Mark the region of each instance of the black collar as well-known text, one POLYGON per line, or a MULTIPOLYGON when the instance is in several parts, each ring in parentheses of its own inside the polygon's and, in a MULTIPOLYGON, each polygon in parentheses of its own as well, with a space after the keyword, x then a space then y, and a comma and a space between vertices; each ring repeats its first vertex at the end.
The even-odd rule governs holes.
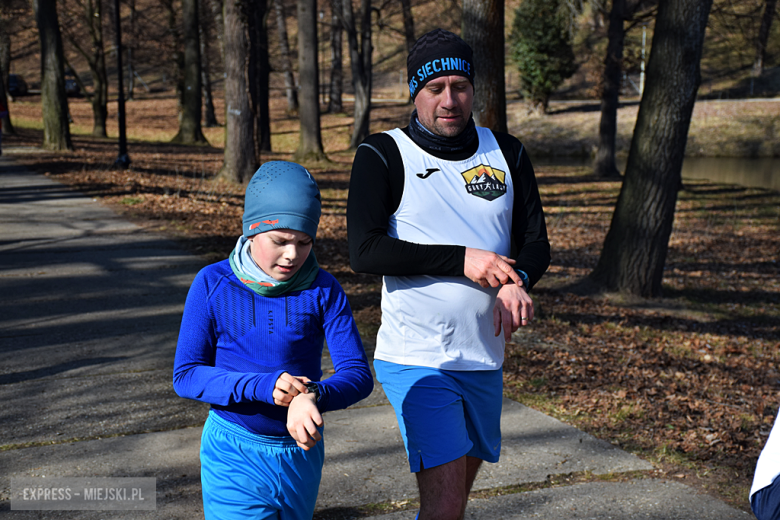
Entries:
MULTIPOLYGON (((421 124, 417 116, 417 110, 414 110, 411 116, 411 120, 408 129, 408 133, 411 139, 422 148, 436 156, 440 156, 453 154, 459 156, 463 155, 465 152, 469 152, 465 157, 472 156, 478 146, 478 136, 473 118, 471 116, 465 129, 459 135, 452 137, 445 137, 437 135, 433 133, 421 124)), ((460 160, 447 157, 441 157, 453 160, 460 160)))

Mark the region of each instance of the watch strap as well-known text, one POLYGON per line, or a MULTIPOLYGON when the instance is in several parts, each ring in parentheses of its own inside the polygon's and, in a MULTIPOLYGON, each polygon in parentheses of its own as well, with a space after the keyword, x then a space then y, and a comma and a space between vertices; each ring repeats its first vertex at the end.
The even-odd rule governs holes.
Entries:
POLYGON ((321 399, 322 395, 320 389, 319 384, 315 382, 307 382, 309 383, 305 383, 306 388, 310 391, 308 392, 314 393, 315 397, 315 402, 319 403, 321 399))

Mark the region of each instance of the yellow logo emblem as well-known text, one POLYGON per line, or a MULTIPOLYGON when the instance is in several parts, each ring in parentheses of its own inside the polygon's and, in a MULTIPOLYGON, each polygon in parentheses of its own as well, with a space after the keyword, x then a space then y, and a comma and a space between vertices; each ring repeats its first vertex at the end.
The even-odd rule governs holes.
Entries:
POLYGON ((491 201, 497 199, 505 194, 507 189, 505 181, 506 172, 484 165, 480 165, 476 167, 461 173, 466 183, 465 187, 468 193, 481 198, 491 201))

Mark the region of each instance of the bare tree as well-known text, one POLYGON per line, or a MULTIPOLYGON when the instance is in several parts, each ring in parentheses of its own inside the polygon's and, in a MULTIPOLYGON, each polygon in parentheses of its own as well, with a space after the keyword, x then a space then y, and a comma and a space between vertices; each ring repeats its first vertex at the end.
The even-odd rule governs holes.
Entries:
POLYGON ((289 46, 285 12, 284 9, 283 0, 273 0, 276 15, 278 35, 280 45, 282 65, 284 72, 285 83, 288 106, 287 113, 294 113, 298 111, 298 95, 293 70, 290 47, 289 46))
POLYGON ((326 160, 321 138, 319 96, 318 64, 317 56, 318 52, 316 18, 316 0, 298 0, 297 6, 299 59, 300 101, 299 117, 300 123, 299 146, 294 156, 295 160, 301 162, 309 161, 326 160))
POLYGON ((343 93, 343 62, 342 43, 343 27, 341 21, 342 1, 352 1, 350 0, 331 0, 331 30, 330 34, 331 60, 331 70, 329 90, 329 100, 327 112, 332 113, 339 113, 343 111, 342 95, 343 93))
POLYGON ((202 104, 201 61, 200 56, 198 0, 182 0, 183 12, 182 16, 184 37, 184 83, 183 102, 179 118, 179 130, 171 142, 192 144, 197 143, 208 143, 202 132, 201 122, 202 104))
POLYGON ((617 129, 617 113, 619 105, 619 98, 621 78, 623 66, 624 39, 628 29, 624 29, 624 21, 631 21, 635 24, 648 18, 652 13, 651 9, 657 4, 657 0, 613 0, 609 16, 607 53, 604 62, 605 67, 602 75, 601 96, 601 116, 599 130, 599 143, 594 161, 594 175, 603 178, 617 178, 621 176, 615 162, 617 129))
POLYGON ((129 0, 130 14, 130 18, 129 41, 124 45, 127 50, 127 70, 128 76, 127 85, 128 83, 127 100, 134 100, 135 81, 134 62, 133 58, 138 39, 137 30, 138 25, 137 20, 138 16, 136 7, 135 0, 129 0))
POLYGON ((213 18, 213 23, 216 29, 217 37, 219 44, 220 55, 224 63, 225 56, 224 37, 225 25, 223 15, 223 4, 222 0, 207 0, 210 11, 213 18))
POLYGON ((597 267, 590 275, 591 279, 607 290, 643 297, 661 296, 661 284, 669 239, 672 229, 677 193, 681 186, 681 171, 689 126, 698 88, 701 82, 700 65, 704 36, 712 0, 661 0, 659 7, 648 67, 648 80, 641 103, 630 149, 625 177, 597 267))
POLYGON ((759 30, 758 37, 756 41, 756 52, 752 71, 753 77, 759 77, 763 74, 764 66, 766 59, 766 51, 771 25, 775 15, 777 0, 766 0, 759 30))
POLYGON ((224 160, 220 175, 232 181, 242 183, 248 181, 259 166, 254 153, 254 120, 250 105, 246 71, 249 58, 248 17, 246 13, 250 0, 224 0, 224 20, 225 70, 226 74, 225 87, 226 122, 224 160))
POLYGON ((166 12, 166 20, 172 46, 170 49, 170 55, 173 60, 173 78, 177 101, 177 113, 179 118, 182 118, 183 108, 185 103, 184 96, 184 70, 185 66, 184 49, 184 45, 182 39, 181 28, 177 20, 178 7, 177 0, 160 0, 166 12))
POLYGON ((504 67, 504 0, 463 0, 463 23, 462 32, 463 38, 472 48, 475 67, 475 91, 472 112, 477 125, 501 132, 507 132, 506 101, 504 67))
POLYGON ((249 12, 249 26, 250 56, 247 65, 247 75, 250 92, 250 105, 254 118, 254 149, 257 162, 261 163, 261 152, 271 152, 270 112, 269 107, 269 74, 270 68, 268 48, 267 29, 268 0, 252 0, 252 8, 249 12))
MULTIPOLYGON (((6 108, 4 112, 5 115, 0 119, 0 131, 5 132, 10 135, 15 134, 13 127, 10 122, 10 108, 8 103, 5 85, 0 75, 0 105, 6 108)), ((0 74, 2 74, 4 69, 0 68, 0 74)))
POLYGON ((617 117, 625 32, 623 27, 625 16, 625 7, 626 0, 613 0, 609 18, 607 50, 604 62, 605 66, 601 91, 601 115, 599 131, 599 143, 594 163, 594 175, 603 178, 616 178, 621 176, 615 162, 615 155, 617 128, 617 117))
POLYGON ((2 131, 9 135, 15 135, 15 130, 11 122, 10 115, 10 108, 8 102, 7 90, 8 78, 10 72, 11 52, 11 35, 7 28, 10 27, 11 19, 8 2, 0 0, 0 102, 8 108, 7 115, 0 120, 0 125, 2 125, 2 131))
POLYGON ((348 37, 348 44, 350 51, 350 60, 355 101, 354 106, 354 126, 350 144, 351 149, 356 148, 369 134, 370 112, 370 104, 372 85, 372 55, 371 26, 371 0, 361 0, 361 9, 360 13, 361 23, 359 39, 351 0, 344 0, 342 23, 348 37))
POLYGON ((82 91, 91 103, 93 115, 93 126, 92 135, 99 137, 107 137, 106 128, 106 121, 108 117, 108 79, 106 67, 103 33, 103 12, 101 0, 77 0, 80 13, 74 15, 62 25, 64 34, 69 42, 87 62, 92 78, 93 88, 91 94, 79 81, 82 91), (79 37, 80 29, 85 29, 89 36, 89 48, 82 44, 79 37))
MULTIPOLYGON (((203 91, 203 103, 205 111, 204 118, 204 127, 217 127, 219 124, 216 118, 213 100, 211 79, 210 74, 211 70, 210 49, 209 43, 213 24, 210 17, 204 16, 199 16, 199 34, 201 65, 201 71, 203 91)), ((207 12, 206 0, 200 0, 200 12, 203 13, 207 12)))
POLYGON ((413 46, 416 41, 414 21, 411 5, 411 0, 401 0, 402 12, 404 27, 404 31, 407 53, 410 53, 413 46))
POLYGON ((44 136, 43 147, 52 150, 73 150, 69 128, 68 117, 68 105, 65 90, 63 45, 59 25, 56 0, 33 0, 32 4, 39 33, 41 60, 41 99, 43 116, 44 136))

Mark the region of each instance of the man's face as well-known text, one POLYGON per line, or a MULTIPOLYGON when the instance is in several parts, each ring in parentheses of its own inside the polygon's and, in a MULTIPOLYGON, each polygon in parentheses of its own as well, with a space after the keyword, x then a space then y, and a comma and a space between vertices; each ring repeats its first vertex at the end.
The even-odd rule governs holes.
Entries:
POLYGON ((250 238, 252 242, 250 249, 251 256, 260 268, 268 275, 279 281, 289 280, 301 267, 307 258, 312 248, 313 242, 310 236, 300 231, 284 229, 261 233, 250 238))
POLYGON ((417 109, 418 118, 423 126, 435 134, 445 137, 454 137, 461 133, 466 127, 470 118, 473 99, 473 88, 469 80, 461 76, 452 75, 440 77, 432 80, 426 84, 416 97, 414 103, 417 109))

